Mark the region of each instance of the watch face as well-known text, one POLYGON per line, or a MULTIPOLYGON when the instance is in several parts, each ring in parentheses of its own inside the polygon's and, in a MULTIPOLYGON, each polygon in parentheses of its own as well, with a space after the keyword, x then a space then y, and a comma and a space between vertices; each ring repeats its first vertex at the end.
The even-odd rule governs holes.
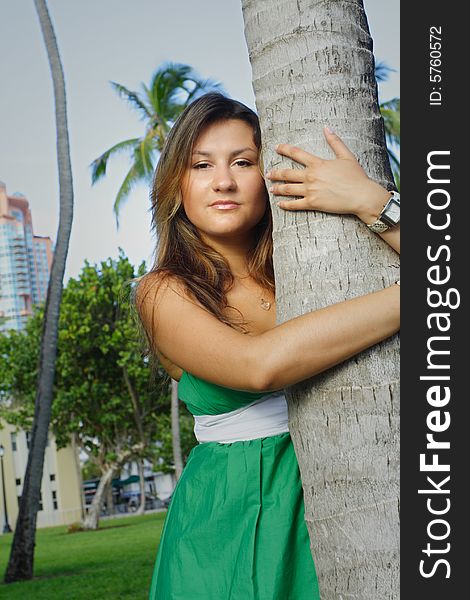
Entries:
POLYGON ((397 225, 400 220, 400 205, 399 201, 398 201, 393 198, 391 198, 383 212, 380 219, 384 221, 388 224, 392 225, 397 225))

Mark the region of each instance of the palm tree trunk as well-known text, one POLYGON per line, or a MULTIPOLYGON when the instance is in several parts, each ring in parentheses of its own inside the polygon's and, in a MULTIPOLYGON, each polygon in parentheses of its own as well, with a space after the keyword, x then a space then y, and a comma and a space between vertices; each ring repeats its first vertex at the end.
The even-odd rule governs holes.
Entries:
MULTIPOLYGON (((303 482, 306 520, 323 600, 390 600, 399 598, 399 483, 398 464, 399 366, 398 341, 396 337, 321 375, 288 389, 289 423, 303 482)), ((253 83, 263 131, 264 161, 267 170, 281 162, 273 147, 280 142, 294 143, 318 155, 332 158, 321 131, 326 124, 341 136, 373 179, 391 187, 392 177, 385 146, 383 123, 378 108, 371 40, 362 0, 327 0, 320 2, 261 0, 242 0, 246 36, 253 72, 253 83)), ((277 317, 279 323, 309 311, 383 287, 396 279, 397 256, 381 240, 354 218, 308 212, 283 212, 273 204, 277 317)))
POLYGON ((178 382, 172 378, 171 383, 171 413, 172 435, 173 453, 175 469, 175 477, 177 482, 183 470, 183 463, 181 447, 179 416, 178 391, 178 382))
POLYGON ((39 372, 31 441, 19 510, 9 561, 5 576, 5 582, 10 582, 33 578, 33 567, 36 525, 45 450, 50 419, 57 349, 58 325, 65 267, 73 216, 73 191, 67 122, 65 85, 62 67, 55 36, 45 0, 34 0, 39 19, 51 69, 54 90, 60 199, 59 227, 46 300, 39 363, 39 372))

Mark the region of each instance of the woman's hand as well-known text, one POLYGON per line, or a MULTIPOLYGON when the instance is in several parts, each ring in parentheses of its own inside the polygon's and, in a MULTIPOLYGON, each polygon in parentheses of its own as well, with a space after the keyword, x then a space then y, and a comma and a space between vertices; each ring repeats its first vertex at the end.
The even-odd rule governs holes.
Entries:
POLYGON ((278 207, 287 210, 315 210, 340 214, 354 214, 367 224, 374 222, 390 197, 390 192, 368 177, 353 154, 337 135, 325 126, 324 132, 327 142, 335 153, 336 159, 322 159, 297 147, 286 144, 280 144, 275 148, 278 153, 304 165, 305 169, 280 169, 271 171, 265 176, 272 181, 284 183, 274 183, 270 190, 274 195, 299 197, 298 199, 278 202, 278 207))

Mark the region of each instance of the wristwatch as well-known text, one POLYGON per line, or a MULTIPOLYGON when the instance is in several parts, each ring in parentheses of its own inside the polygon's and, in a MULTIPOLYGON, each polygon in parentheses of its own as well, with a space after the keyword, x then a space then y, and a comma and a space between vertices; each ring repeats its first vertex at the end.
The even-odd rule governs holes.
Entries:
POLYGON ((381 233, 392 227, 398 225, 400 221, 400 194, 395 191, 391 191, 392 195, 382 210, 377 220, 373 223, 366 226, 375 233, 381 233))

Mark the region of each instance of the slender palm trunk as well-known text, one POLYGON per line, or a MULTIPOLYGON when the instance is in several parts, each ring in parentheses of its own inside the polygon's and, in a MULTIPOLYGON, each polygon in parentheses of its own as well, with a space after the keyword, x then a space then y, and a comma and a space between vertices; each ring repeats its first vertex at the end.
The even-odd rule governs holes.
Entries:
POLYGON ((173 453, 175 469, 175 477, 177 482, 181 475, 183 468, 183 463, 181 447, 180 427, 179 420, 178 381, 171 379, 171 417, 172 437, 173 453))
MULTIPOLYGON (((315 378, 287 390, 290 427, 303 481, 306 520, 323 600, 389 600, 399 598, 399 545, 398 342, 396 337, 315 378)), ((264 159, 266 170, 282 162, 273 147, 280 142, 294 143, 318 155, 332 158, 321 131, 327 124, 343 138, 372 178, 390 186, 392 177, 385 146, 383 124, 378 107, 371 40, 362 0, 307 2, 303 0, 242 0, 246 36, 253 72, 253 83, 263 131, 264 159)), ((279 323, 305 312, 383 287, 396 279, 397 257, 384 243, 353 217, 301 212, 283 212, 273 204, 277 317, 279 323)))
POLYGON ((67 122, 65 85, 62 67, 55 36, 45 0, 34 0, 39 19, 51 69, 54 90, 60 199, 60 211, 58 232, 45 307, 39 363, 39 373, 35 404, 35 410, 30 447, 19 510, 9 561, 5 576, 5 582, 10 582, 33 578, 33 567, 36 525, 45 450, 50 419, 57 349, 58 325, 64 275, 73 215, 73 191, 67 122))

